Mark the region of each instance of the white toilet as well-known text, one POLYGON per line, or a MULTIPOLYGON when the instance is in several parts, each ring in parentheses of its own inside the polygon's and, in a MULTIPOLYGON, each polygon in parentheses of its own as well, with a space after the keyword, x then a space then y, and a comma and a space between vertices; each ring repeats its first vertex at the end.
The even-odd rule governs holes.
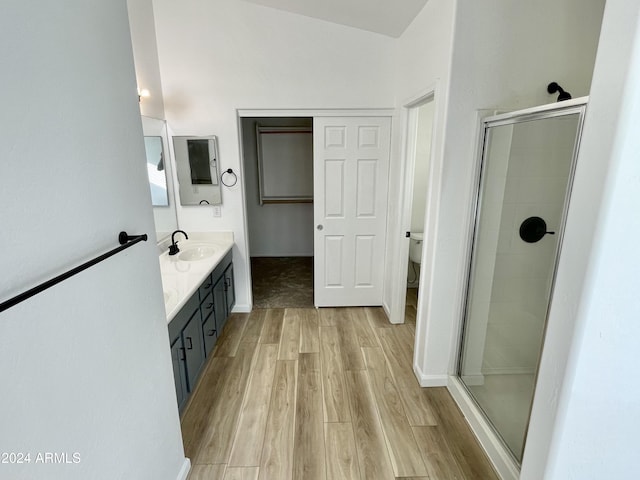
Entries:
POLYGON ((419 264, 421 263, 422 250, 423 238, 423 232, 411 232, 410 235, 409 258, 412 262, 419 264))

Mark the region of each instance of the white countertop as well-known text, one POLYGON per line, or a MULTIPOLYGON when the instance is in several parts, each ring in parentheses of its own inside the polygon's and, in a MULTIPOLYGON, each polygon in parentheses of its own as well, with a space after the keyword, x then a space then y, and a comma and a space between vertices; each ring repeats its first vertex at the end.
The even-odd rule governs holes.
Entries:
POLYGON ((216 251, 210 256, 199 260, 191 261, 180 260, 180 254, 172 256, 168 255, 168 250, 161 254, 159 258, 165 301, 165 309, 168 323, 172 320, 187 301, 197 290, 205 278, 219 263, 234 245, 233 232, 217 232, 213 233, 187 232, 189 239, 185 240, 182 234, 175 235, 181 253, 198 246, 204 245, 213 247, 216 251))

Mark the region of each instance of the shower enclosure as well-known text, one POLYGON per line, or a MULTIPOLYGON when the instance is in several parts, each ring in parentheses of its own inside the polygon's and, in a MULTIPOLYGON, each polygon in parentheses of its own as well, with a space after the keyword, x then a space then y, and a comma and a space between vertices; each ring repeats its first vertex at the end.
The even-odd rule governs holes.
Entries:
POLYGON ((543 347, 547 314, 552 297, 556 266, 562 243, 562 237, 587 99, 583 98, 487 118, 484 122, 474 228, 464 309, 464 316, 458 370, 459 378, 483 415, 508 450, 517 465, 521 463, 534 393, 539 360, 543 347))

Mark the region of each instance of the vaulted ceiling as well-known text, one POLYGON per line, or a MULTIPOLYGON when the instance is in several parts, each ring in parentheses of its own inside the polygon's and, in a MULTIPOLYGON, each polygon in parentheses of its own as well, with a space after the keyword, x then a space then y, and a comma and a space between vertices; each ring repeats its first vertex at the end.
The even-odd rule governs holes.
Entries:
POLYGON ((425 5, 428 0, 245 0, 253 3, 298 14, 369 31, 393 37, 399 37, 425 5))

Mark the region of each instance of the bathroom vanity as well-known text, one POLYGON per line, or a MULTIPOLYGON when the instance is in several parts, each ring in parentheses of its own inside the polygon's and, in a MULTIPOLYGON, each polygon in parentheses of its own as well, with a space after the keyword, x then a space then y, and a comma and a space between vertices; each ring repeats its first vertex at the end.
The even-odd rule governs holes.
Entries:
POLYGON ((235 303, 235 296, 232 254, 233 239, 230 233, 214 234, 189 234, 190 239, 178 242, 180 253, 171 256, 166 253, 160 254, 160 262, 176 391, 178 405, 181 412, 197 383, 198 378, 206 359, 211 355, 216 342, 235 303))

